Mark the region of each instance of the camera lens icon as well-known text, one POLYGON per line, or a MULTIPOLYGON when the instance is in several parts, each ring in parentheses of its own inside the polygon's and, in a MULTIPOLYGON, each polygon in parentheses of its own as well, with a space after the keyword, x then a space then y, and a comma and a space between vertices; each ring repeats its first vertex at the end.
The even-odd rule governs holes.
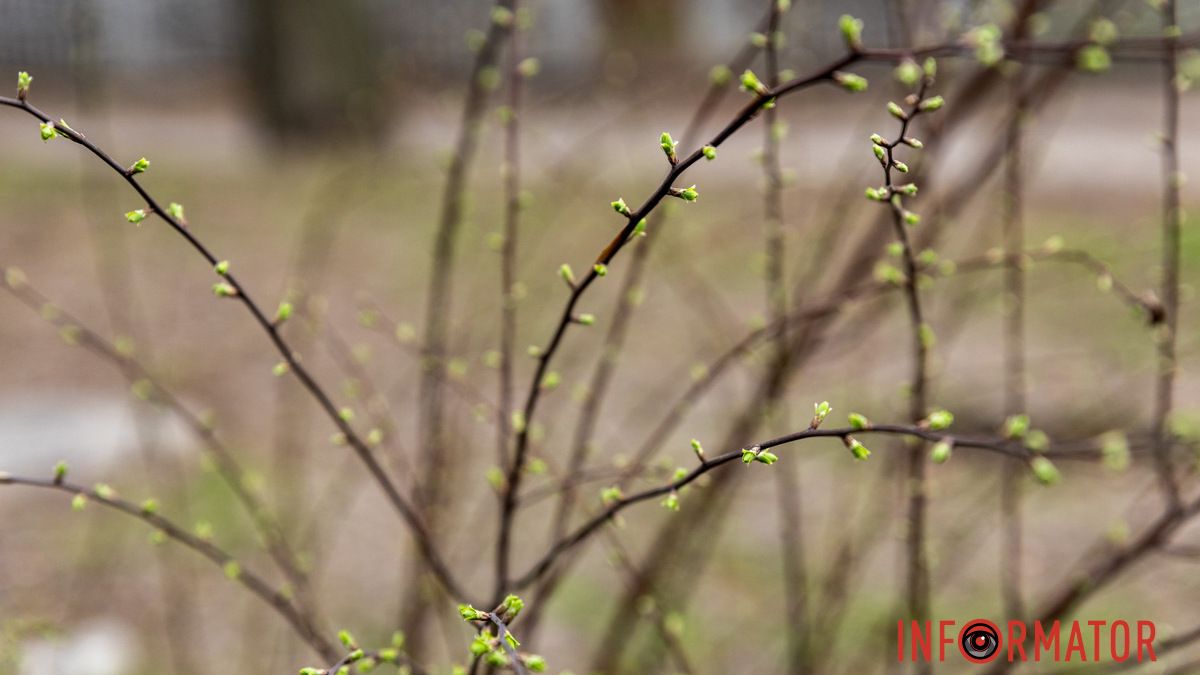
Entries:
POLYGON ((1000 635, 998 627, 990 621, 977 619, 966 624, 959 633, 959 645, 962 656, 968 661, 974 663, 987 663, 994 659, 1000 647, 1000 635))

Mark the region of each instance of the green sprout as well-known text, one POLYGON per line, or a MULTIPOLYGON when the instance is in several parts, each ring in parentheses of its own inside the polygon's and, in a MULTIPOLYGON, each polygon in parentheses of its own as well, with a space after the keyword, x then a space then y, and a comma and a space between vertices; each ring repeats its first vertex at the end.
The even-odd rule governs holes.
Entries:
POLYGON ((843 440, 846 446, 856 460, 866 460, 871 453, 860 441, 850 436, 846 436, 843 440))

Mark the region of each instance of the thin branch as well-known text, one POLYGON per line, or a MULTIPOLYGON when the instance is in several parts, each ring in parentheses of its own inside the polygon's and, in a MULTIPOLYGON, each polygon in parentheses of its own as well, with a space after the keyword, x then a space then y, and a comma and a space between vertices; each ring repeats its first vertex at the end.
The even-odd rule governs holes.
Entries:
POLYGON ((1178 366, 1176 353, 1179 305, 1181 220, 1180 201, 1181 175, 1178 144, 1180 99, 1179 94, 1177 40, 1178 20, 1175 0, 1164 0, 1161 7, 1166 49, 1162 56, 1164 118, 1162 136, 1162 273, 1161 290, 1166 321, 1158 333, 1158 367, 1153 418, 1156 465, 1160 486, 1169 508, 1174 509, 1181 507, 1181 498, 1168 451, 1169 442, 1167 424, 1173 406, 1174 386, 1178 366))

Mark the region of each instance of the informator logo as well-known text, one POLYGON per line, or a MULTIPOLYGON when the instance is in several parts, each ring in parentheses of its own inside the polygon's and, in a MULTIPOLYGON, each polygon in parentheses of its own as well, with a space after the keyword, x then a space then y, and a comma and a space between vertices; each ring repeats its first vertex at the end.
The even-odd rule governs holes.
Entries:
POLYGON ((902 620, 897 621, 897 657, 900 662, 942 662, 959 659, 975 664, 986 664, 998 660, 1010 662, 1115 663, 1157 661, 1154 645, 1156 627, 1153 621, 1099 620, 1054 621, 1047 624, 1037 621, 1030 624, 1022 621, 1010 620, 1001 625, 982 618, 961 623, 951 620, 926 621, 902 620))

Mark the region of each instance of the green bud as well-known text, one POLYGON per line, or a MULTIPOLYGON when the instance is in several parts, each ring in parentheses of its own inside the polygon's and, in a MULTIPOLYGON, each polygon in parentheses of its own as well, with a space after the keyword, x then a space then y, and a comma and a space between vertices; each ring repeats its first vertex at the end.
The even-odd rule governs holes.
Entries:
POLYGON ((347 630, 340 630, 338 633, 338 638, 342 645, 348 650, 353 650, 357 649, 356 643, 352 635, 347 630))
POLYGON ((172 201, 167 208, 167 213, 173 218, 178 221, 184 221, 185 219, 183 206, 172 201))
POLYGON ((811 425, 813 428, 817 428, 833 410, 828 401, 823 401, 818 403, 814 403, 814 416, 811 425))
POLYGON ((511 10, 505 7, 497 6, 492 9, 491 18, 497 26, 508 27, 512 26, 515 16, 511 10))
POLYGON ((742 454, 741 458, 744 464, 749 464, 756 460, 757 452, 755 449, 742 449, 742 454))
POLYGON ((872 143, 877 146, 883 146, 888 144, 887 140, 877 133, 873 133, 870 137, 872 143))
POLYGON ((871 187, 867 187, 865 190, 865 196, 872 201, 885 201, 887 198, 887 192, 886 188, 882 189, 871 187))
POLYGON ((86 495, 82 493, 77 493, 72 499, 71 507, 75 512, 83 511, 87 504, 88 499, 86 495))
POLYGON ((586 326, 590 326, 594 325, 595 321, 595 315, 588 313, 582 313, 577 318, 577 322, 582 325, 586 326))
POLYGON ((886 161, 886 150, 879 145, 874 145, 872 146, 874 154, 879 161, 882 162, 886 161))
POLYGON ((1104 464, 1108 469, 1119 472, 1126 470, 1130 463, 1130 450, 1128 441, 1124 433, 1120 431, 1111 431, 1101 435, 1101 452, 1104 464))
POLYGON ((602 277, 606 276, 608 271, 606 264, 598 263, 593 266, 594 271, 598 276, 602 277))
POLYGON ((116 492, 112 487, 104 483, 97 483, 94 487, 94 491, 99 498, 107 500, 113 500, 116 496, 116 492))
POLYGON ((1033 458, 1030 465, 1037 480, 1044 485, 1055 485, 1061 481, 1061 475, 1056 467, 1050 460, 1043 456, 1038 456, 1033 458))
POLYGON ((677 142, 673 140, 672 136, 669 132, 663 131, 660 137, 660 144, 664 152, 672 164, 676 164, 677 160, 676 150, 677 142))
POLYGON ((848 420, 850 427, 856 430, 862 430, 870 427, 870 422, 865 416, 859 413, 853 413, 853 412, 848 415, 848 420))
POLYGON ((919 110, 926 112, 931 112, 940 109, 944 104, 944 100, 942 96, 938 95, 922 100, 919 104, 919 110))
POLYGON ((575 283, 575 278, 572 269, 569 264, 563 263, 559 269, 559 275, 568 286, 574 287, 575 283))
POLYGON ((778 456, 771 452, 767 451, 762 451, 756 454, 755 460, 766 465, 771 465, 778 461, 778 456))
POLYGON ((1030 426, 1030 418, 1024 414, 1009 416, 1005 423, 1004 432, 1005 437, 1011 439, 1020 439, 1025 437, 1029 430, 1030 426))
POLYGON ((45 122, 40 124, 40 137, 44 142, 52 139, 58 137, 58 132, 53 122, 45 122))
POLYGON ((125 214, 127 221, 131 223, 138 224, 144 220, 147 215, 145 209, 136 209, 125 214))
POLYGON ((746 70, 741 77, 740 83, 743 90, 761 96, 768 93, 768 89, 751 70, 746 70))
POLYGON ((937 63, 935 57, 927 57, 923 63, 923 70, 926 77, 931 80, 936 77, 937 71, 937 63))
POLYGON ((915 196, 918 191, 918 187, 914 184, 910 183, 895 187, 896 192, 908 196, 915 196))
POLYGON ((287 301, 282 301, 279 305, 275 317, 275 322, 280 323, 286 321, 293 315, 294 308, 291 302, 287 301))
POLYGON ((894 168, 901 173, 909 173, 909 167, 903 162, 894 159, 893 164, 894 168))
POLYGON ((539 655, 530 654, 524 658, 524 662, 527 669, 534 672, 545 672, 547 665, 545 658, 539 655))
POLYGON ((1100 45, 1108 45, 1117 39, 1118 35, 1118 29, 1115 23, 1106 18, 1102 17, 1096 19, 1091 25, 1089 31, 1089 38, 1094 42, 1100 45))
POLYGON ((889 113, 898 119, 903 120, 907 119, 907 115, 899 105, 894 102, 889 101, 887 105, 887 109, 889 113))
POLYGON ((154 499, 150 498, 143 501, 141 505, 141 512, 146 515, 152 515, 157 513, 159 507, 158 502, 154 499))
POLYGON ((690 443, 693 450, 697 457, 703 461, 704 459, 704 451, 700 441, 696 439, 692 439, 690 443))
POLYGON ((1076 55, 1076 63, 1079 68, 1084 71, 1094 73, 1099 73, 1107 71, 1111 66, 1111 58, 1106 48, 1099 44, 1091 44, 1081 48, 1076 55))
POLYGON ((353 421, 355 417, 355 413, 350 407, 344 407, 339 410, 338 415, 339 419, 343 421, 348 423, 353 421))
POLYGON ((906 138, 902 140, 906 144, 916 149, 922 149, 924 146, 922 142, 918 139, 914 138, 906 138))
POLYGON ((716 159, 717 153, 717 149, 713 146, 707 145, 702 148, 702 152, 706 160, 711 161, 716 159))
POLYGON ((695 202, 698 198, 698 192, 695 185, 693 185, 679 191, 678 196, 687 202, 695 202))
POLYGON ((626 216, 630 216, 631 214, 630 210, 622 197, 611 203, 611 205, 614 210, 619 213, 626 216))
POLYGON ((305 667, 300 669, 299 675, 327 675, 327 673, 324 669, 320 669, 311 667, 305 667))
POLYGON ((713 67, 710 71, 710 80, 714 86, 723 86, 727 84, 731 81, 733 74, 729 67, 722 64, 720 64, 713 67))
POLYGON ((237 295, 237 291, 235 287, 225 282, 218 282, 212 286, 213 293, 218 297, 233 297, 237 295))
POLYGON ((927 349, 932 348, 936 343, 936 334, 932 327, 928 323, 923 323, 918 328, 918 337, 922 346, 927 349))
POLYGON ((546 373, 542 380, 540 385, 542 389, 551 390, 557 387, 561 382, 561 376, 555 371, 551 371, 546 373))
POLYGON ((1040 453, 1045 451, 1049 446, 1050 440, 1047 434, 1043 431, 1039 429, 1031 429, 1026 436, 1025 441, 1025 446, 1032 451, 1040 453))
POLYGON ((241 575, 241 568, 239 563, 234 560, 230 560, 223 564, 223 572, 227 579, 232 580, 237 580, 241 575))
POLYGON ((55 484, 61 484, 67 475, 68 470, 68 466, 66 462, 60 459, 56 464, 54 468, 54 480, 55 484))
POLYGON ((861 442, 854 438, 847 435, 844 439, 844 443, 856 460, 866 460, 871 453, 861 442))
POLYGON ((669 510, 678 512, 680 509, 678 494, 674 491, 672 491, 662 500, 661 505, 669 510))
POLYGON ((849 49, 857 51, 862 48, 862 38, 863 22, 849 15, 842 15, 839 20, 839 30, 846 45, 849 49))
POLYGON ((33 79, 28 72, 20 71, 18 74, 18 85, 17 90, 19 99, 24 101, 27 96, 33 79))
POLYGON ((943 440, 936 443, 932 448, 930 452, 930 460, 937 464, 942 464, 949 460, 952 453, 952 445, 948 440, 943 440))
POLYGON ((601 500, 604 505, 607 506, 619 501, 623 498, 623 493, 620 487, 612 486, 603 489, 601 492, 601 500))
POLYGON ((930 413, 926 419, 927 424, 929 429, 934 430, 943 430, 950 427, 953 423, 954 419, 954 415, 950 412, 943 409, 939 409, 930 413))
POLYGON ((688 470, 682 467, 677 467, 672 477, 672 482, 677 483, 687 477, 689 473, 688 470))
POLYGON ((130 174, 139 174, 144 172, 149 168, 150 164, 149 159, 142 157, 129 167, 128 172, 130 174))
POLYGON ((526 78, 531 78, 536 76, 540 71, 540 61, 536 58, 530 57, 522 60, 517 67, 517 73, 526 78))
POLYGON ((1004 56, 1004 48, 1001 40, 1002 34, 1000 28, 994 24, 986 24, 975 28, 968 32, 965 37, 968 44, 974 46, 974 52, 977 59, 984 66, 992 66, 1000 62, 1004 56))
POLYGON ((280 377, 288 373, 290 368, 288 363, 285 361, 280 361, 273 366, 272 370, 273 376, 280 377))
POLYGON ((506 481, 506 477, 504 472, 500 467, 492 466, 494 467, 489 467, 485 473, 485 477, 487 481, 494 489, 498 490, 503 487, 506 481))
POLYGON ((214 265, 214 270, 218 275, 222 276, 226 276, 228 273, 230 265, 229 261, 223 260, 214 265))
POLYGON ((754 47, 763 48, 767 46, 768 39, 767 36, 761 33, 755 32, 750 34, 750 42, 754 47))
POLYGON ((466 621, 485 621, 489 619, 487 613, 477 609, 470 605, 466 604, 461 604, 458 609, 461 617, 466 621))
POLYGON ((836 83, 848 91, 855 93, 861 92, 868 89, 869 83, 867 79, 857 74, 847 73, 836 71, 832 76, 836 83))
POLYGON ((903 216, 905 224, 912 225, 916 225, 920 223, 921 217, 920 215, 914 212, 910 211, 905 211, 903 216))
POLYGON ((903 59, 897 66, 894 71, 895 78, 901 83, 907 86, 912 87, 916 85, 920 80, 922 76, 922 71, 916 62, 911 59, 903 59))
POLYGON ((380 661, 391 664, 397 663, 399 655, 399 650, 392 648, 386 648, 378 651, 377 655, 380 661))

